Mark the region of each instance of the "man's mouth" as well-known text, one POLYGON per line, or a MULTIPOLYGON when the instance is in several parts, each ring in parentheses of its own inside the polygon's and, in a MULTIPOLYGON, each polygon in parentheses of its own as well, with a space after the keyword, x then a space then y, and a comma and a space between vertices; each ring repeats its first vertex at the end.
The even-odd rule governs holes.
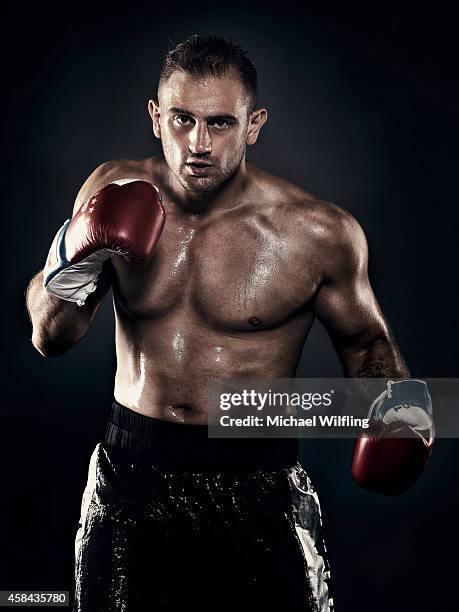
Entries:
POLYGON ((213 165, 207 162, 195 161, 197 162, 192 161, 194 162, 187 162, 187 166, 188 165, 192 167, 201 168, 210 167, 213 165))
POLYGON ((186 162, 186 166, 190 175, 193 176, 203 176, 207 174, 212 171, 213 165, 207 162, 201 161, 194 161, 192 162, 186 162))

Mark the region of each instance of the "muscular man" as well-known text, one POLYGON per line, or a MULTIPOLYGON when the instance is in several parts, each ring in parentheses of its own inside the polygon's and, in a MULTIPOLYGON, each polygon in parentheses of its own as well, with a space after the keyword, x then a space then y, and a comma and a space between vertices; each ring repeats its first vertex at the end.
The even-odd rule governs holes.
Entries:
MULTIPOLYGON (((296 440, 208 440, 207 435, 207 383, 210 377, 293 377, 315 316, 327 327, 347 376, 405 377, 409 374, 373 293, 367 274, 367 244, 361 227, 348 212, 246 162, 246 145, 254 145, 267 118, 267 110, 257 106, 256 70, 241 48, 219 38, 194 36, 168 53, 162 66, 157 99, 148 102, 154 135, 162 141, 163 156, 134 161, 120 160, 101 164, 86 181, 76 199, 72 222, 93 197, 119 218, 136 216, 132 203, 132 185, 153 185, 159 190, 166 216, 164 229, 140 267, 133 266, 125 250, 85 235, 94 248, 108 249, 82 301, 44 287, 59 267, 39 273, 30 283, 27 300, 33 327, 32 344, 45 356, 60 356, 83 338, 106 292, 112 287, 116 326, 117 367, 112 412, 105 440, 97 445, 91 460, 76 542, 76 609, 93 612, 174 609, 179 605, 212 605, 216 609, 249 610, 277 609, 327 611, 333 609, 318 497, 298 458, 296 440)), ((76 273, 70 259, 65 261, 64 273, 76 273)))

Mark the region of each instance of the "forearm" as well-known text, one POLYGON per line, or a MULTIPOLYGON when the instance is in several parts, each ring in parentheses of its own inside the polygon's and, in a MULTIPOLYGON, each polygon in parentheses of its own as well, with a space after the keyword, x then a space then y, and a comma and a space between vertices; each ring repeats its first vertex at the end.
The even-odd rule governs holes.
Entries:
POLYGON ((345 376, 353 378, 409 378, 410 374, 406 364, 392 336, 387 334, 381 334, 368 341, 363 345, 357 345, 343 349, 338 349, 338 353, 342 364, 345 376))
POLYGON ((107 286, 100 286, 83 307, 78 307, 76 303, 63 300, 52 295, 46 291, 43 285, 43 273, 41 270, 30 282, 26 292, 26 305, 32 325, 32 344, 44 357, 60 356, 74 346, 84 336, 107 289, 107 286))

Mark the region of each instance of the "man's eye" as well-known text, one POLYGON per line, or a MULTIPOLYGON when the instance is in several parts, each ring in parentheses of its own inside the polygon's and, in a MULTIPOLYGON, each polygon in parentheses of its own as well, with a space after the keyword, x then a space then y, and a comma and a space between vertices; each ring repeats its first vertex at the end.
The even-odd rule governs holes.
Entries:
POLYGON ((229 121, 222 119, 217 119, 213 121, 212 121, 211 125, 214 127, 216 127, 218 129, 225 129, 229 127, 230 125, 229 121))
POLYGON ((179 125, 184 126, 190 125, 192 124, 192 120, 191 117, 182 115, 181 115, 175 117, 175 120, 179 125))

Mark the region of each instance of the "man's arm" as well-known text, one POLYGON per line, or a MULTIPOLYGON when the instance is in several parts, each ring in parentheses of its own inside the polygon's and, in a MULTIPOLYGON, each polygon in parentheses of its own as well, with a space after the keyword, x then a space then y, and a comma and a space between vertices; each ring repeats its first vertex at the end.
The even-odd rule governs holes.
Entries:
POLYGON ((32 326, 32 345, 45 357, 60 356, 77 344, 87 331, 96 313, 111 285, 111 278, 114 273, 110 262, 105 262, 103 271, 96 291, 90 295, 84 306, 80 307, 73 303, 62 300, 48 293, 43 286, 43 274, 42 270, 31 279, 26 291, 26 303, 32 326))
MULTIPOLYGON (((374 296, 368 277, 368 247, 363 231, 354 218, 340 209, 333 209, 334 220, 324 232, 327 244, 322 245, 326 252, 323 279, 315 300, 315 312, 329 332, 341 360, 346 376, 362 378, 409 378, 410 374, 374 296)), ((370 418, 370 428, 361 433, 355 442, 351 464, 351 474, 359 486, 379 494, 393 495, 405 492, 414 484, 422 472, 431 453, 434 436, 434 432, 428 400, 419 401, 418 387, 422 387, 423 398, 429 397, 423 381, 405 381, 389 382, 383 393, 370 399, 378 401, 373 403, 370 418), (386 420, 389 408, 394 408, 390 420, 386 420), (429 429, 424 437, 417 429, 429 429)), ((374 394, 374 388, 366 390, 374 394)), ((362 381, 364 390, 367 381, 362 381)))
MULTIPOLYGON (((109 260, 104 266, 96 291, 89 296, 84 306, 80 307, 75 303, 59 299, 45 290, 43 284, 43 269, 33 277, 26 290, 26 305, 33 328, 32 335, 32 344, 44 357, 60 356, 74 346, 86 333, 103 299, 110 287, 114 270, 109 260)), ((96 192, 109 183, 113 175, 113 162, 108 162, 98 167, 85 182, 77 195, 73 209, 73 217, 77 213, 81 206, 96 192)))
POLYGON ((33 327, 32 343, 45 356, 60 355, 76 344, 85 334, 104 296, 110 287, 114 272, 110 260, 114 253, 120 255, 130 266, 140 268, 146 265, 152 256, 165 224, 165 214, 159 191, 150 181, 119 176, 120 169, 117 162, 110 162, 99 167, 84 184, 77 198, 72 219, 65 222, 57 233, 50 249, 44 271, 34 278, 27 291, 27 305, 33 327), (46 289, 41 286, 42 281, 46 284, 46 289))
POLYGON ((356 220, 348 213, 336 207, 332 207, 329 218, 322 236, 321 251, 324 255, 324 265, 321 284, 315 298, 313 307, 316 315, 328 330, 343 367, 345 376, 368 378, 409 378, 409 372, 375 297, 368 278, 368 248, 366 239, 362 229, 356 220))

